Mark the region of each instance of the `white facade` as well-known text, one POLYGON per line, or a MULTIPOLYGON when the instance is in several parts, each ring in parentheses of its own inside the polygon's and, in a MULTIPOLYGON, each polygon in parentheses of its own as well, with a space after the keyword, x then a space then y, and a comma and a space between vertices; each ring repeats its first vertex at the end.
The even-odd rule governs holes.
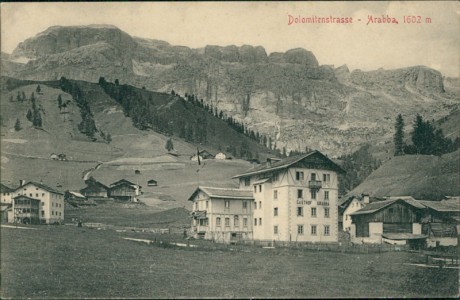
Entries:
POLYGON ((193 202, 192 211, 193 220, 192 221, 192 230, 195 237, 201 237, 218 242, 228 242, 240 240, 248 240, 252 239, 252 225, 251 221, 252 211, 252 198, 249 193, 243 193, 239 190, 214 188, 199 187, 189 199, 193 202), (246 196, 241 196, 241 194, 246 194, 246 196))
MULTIPOLYGON (((240 189, 251 190, 254 196, 253 215, 253 240, 307 242, 338 242, 338 173, 330 168, 321 168, 318 163, 328 159, 318 152, 314 152, 312 157, 307 156, 283 168, 275 168, 267 167, 266 170, 251 172, 236 176, 240 181, 240 189), (310 162, 309 158, 316 162, 316 168, 305 167, 310 162)), ((280 161, 277 165, 282 165, 284 161, 280 161)))
MULTIPOLYGON (((24 195, 36 199, 41 200, 40 207, 40 218, 41 222, 45 223, 50 224, 57 222, 61 223, 64 222, 64 194, 53 190, 41 184, 36 183, 32 182, 29 182, 24 185, 16 189, 13 194, 13 198, 19 195, 24 195)), ((14 212, 14 204, 12 210, 14 212)), ((14 218, 9 218, 7 219, 11 220, 14 218)))
POLYGON ((6 192, 2 191, 0 195, 1 195, 1 203, 5 203, 10 204, 12 203, 12 196, 13 192, 8 192, 10 191, 6 192))
POLYGON ((365 204, 361 201, 360 201, 355 197, 349 204, 346 208, 343 213, 343 231, 350 232, 351 230, 352 220, 350 214, 359 210, 365 206, 365 204))
POLYGON ((220 152, 221 153, 216 154, 215 159, 220 160, 224 160, 226 159, 226 155, 224 153, 220 152))

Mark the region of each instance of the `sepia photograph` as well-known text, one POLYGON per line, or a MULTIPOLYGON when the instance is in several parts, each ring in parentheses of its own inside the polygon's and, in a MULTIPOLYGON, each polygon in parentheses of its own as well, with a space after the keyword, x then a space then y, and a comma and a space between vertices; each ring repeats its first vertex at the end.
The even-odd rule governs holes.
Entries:
POLYGON ((90 299, 363 298, 459 298, 460 214, 460 3, 454 1, 235 1, 127 2, 0 2, 1 41, 0 98, 0 299, 90 299))

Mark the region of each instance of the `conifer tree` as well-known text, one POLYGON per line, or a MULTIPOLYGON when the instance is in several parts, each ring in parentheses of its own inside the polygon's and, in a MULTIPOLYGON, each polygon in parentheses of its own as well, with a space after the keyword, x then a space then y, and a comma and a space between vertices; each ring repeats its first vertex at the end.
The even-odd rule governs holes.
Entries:
POLYGON ((17 118, 14 126, 15 131, 18 131, 22 129, 21 126, 21 124, 19 118, 17 118))
POLYGON ((401 114, 399 114, 396 119, 394 139, 395 151, 394 156, 399 156, 404 154, 404 122, 403 118, 401 114))

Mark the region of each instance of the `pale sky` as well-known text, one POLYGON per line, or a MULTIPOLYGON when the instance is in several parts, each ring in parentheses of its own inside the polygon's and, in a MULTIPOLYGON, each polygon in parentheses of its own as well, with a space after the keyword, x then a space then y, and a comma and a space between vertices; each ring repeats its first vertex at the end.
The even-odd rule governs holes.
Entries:
POLYGON ((1 3, 1 50, 10 54, 18 43, 41 32, 54 25, 70 25, 111 24, 133 36, 163 40, 175 45, 180 45, 198 48, 208 45, 259 45, 264 47, 268 54, 272 52, 280 52, 299 47, 312 51, 320 63, 338 66, 346 63, 350 69, 371 70, 381 68, 388 69, 418 65, 424 65, 438 70, 447 76, 459 76, 460 5, 454 1, 440 2, 324 2, 238 2, 162 3, 158 2, 66 3, 1 3), (305 17, 353 17, 353 24, 300 24, 288 25, 289 15, 305 17), (366 24, 369 16, 379 17, 383 15, 398 19, 399 24, 366 24), (420 16, 422 24, 408 24, 403 22, 403 16, 420 16))

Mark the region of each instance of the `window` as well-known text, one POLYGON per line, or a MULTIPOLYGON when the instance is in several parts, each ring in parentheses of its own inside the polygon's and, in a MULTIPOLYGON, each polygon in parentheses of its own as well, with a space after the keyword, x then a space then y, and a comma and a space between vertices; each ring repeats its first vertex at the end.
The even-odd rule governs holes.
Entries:
POLYGON ((258 202, 254 201, 254 209, 257 209, 257 203, 258 202))
POLYGON ((274 200, 277 200, 278 198, 278 191, 276 190, 274 190, 274 195, 273 196, 274 200))
POLYGON ((272 182, 275 182, 279 180, 279 173, 274 173, 273 176, 272 180, 274 181, 272 182))
POLYGON ((43 206, 46 204, 42 201, 41 204, 43 206))
POLYGON ((206 204, 206 209, 208 209, 209 205, 209 201, 207 199, 206 204))
POLYGON ((235 227, 239 227, 239 217, 240 216, 236 215, 234 217, 234 225, 235 227))
POLYGON ((45 193, 42 193, 42 196, 45 196, 45 193))
POLYGON ((243 209, 247 209, 247 201, 243 201, 243 209))
POLYGON ((311 208, 311 215, 312 217, 316 217, 316 208, 311 208))
POLYGON ((330 234, 330 227, 329 225, 325 225, 324 228, 324 234, 325 236, 329 236, 330 234))
POLYGON ((304 180, 304 172, 300 171, 297 171, 296 174, 296 180, 304 180))
POLYGON ((263 202, 259 201, 259 209, 263 208, 262 207, 262 203, 263 202))
POLYGON ((317 226, 315 225, 311 225, 311 235, 317 235, 317 226))
POLYGON ((274 227, 274 234, 278 234, 278 227, 276 224, 274 227))
POLYGON ((54 211, 52 211, 52 215, 54 215, 54 211))
POLYGON ((225 200, 225 208, 228 209, 230 208, 230 201, 229 200, 225 200))
POLYGON ((257 226, 257 218, 254 218, 254 225, 257 226))
POLYGON ((303 198, 303 190, 299 189, 297 191, 297 198, 299 198, 299 199, 303 198))
POLYGON ((303 216, 303 207, 297 207, 297 216, 303 216))
POLYGON ((34 194, 30 193, 30 197, 33 197, 33 195, 34 194))
POLYGON ((216 219, 216 226, 221 226, 221 219, 222 218, 218 217, 216 219))
POLYGON ((247 218, 243 218, 243 227, 247 227, 248 225, 248 219, 247 218))
POLYGON ((262 218, 259 218, 259 224, 261 227, 262 223, 262 218))
POLYGON ((42 217, 44 217, 44 213, 45 213, 43 209, 41 212, 42 217))
POLYGON ((309 190, 311 191, 311 198, 312 200, 316 200, 317 191, 314 189, 309 190))
POLYGON ((198 202, 196 202, 195 205, 195 210, 198 210, 198 202))
POLYGON ((323 174, 323 181, 326 182, 330 182, 330 174, 323 174))
POLYGON ((329 191, 324 191, 324 200, 329 200, 329 191))
POLYGON ((59 216, 61 216, 61 212, 59 212, 59 216))
POLYGON ((311 181, 316 181, 316 173, 312 173, 311 176, 311 181))
POLYGON ((324 208, 324 216, 325 218, 329 218, 330 212, 329 208, 325 207, 327 208, 324 208))
POLYGON ((250 178, 244 178, 244 184, 245 186, 249 186, 250 184, 250 178))
POLYGON ((36 190, 39 190, 38 186, 37 188, 36 186, 36 190))
POLYGON ((36 197, 39 197, 39 195, 40 194, 36 193, 36 197))
POLYGON ((225 220, 225 226, 228 226, 226 227, 230 226, 230 218, 226 217, 225 220))
POLYGON ((274 216, 278 216, 278 209, 276 206, 274 209, 274 216))
POLYGON ((262 192, 262 185, 259 185, 259 192, 262 192))
POLYGON ((304 226, 302 225, 298 225, 297 228, 297 232, 299 235, 303 235, 304 231, 304 226))
POLYGON ((258 192, 257 191, 257 187, 258 186, 254 185, 254 193, 258 192))

